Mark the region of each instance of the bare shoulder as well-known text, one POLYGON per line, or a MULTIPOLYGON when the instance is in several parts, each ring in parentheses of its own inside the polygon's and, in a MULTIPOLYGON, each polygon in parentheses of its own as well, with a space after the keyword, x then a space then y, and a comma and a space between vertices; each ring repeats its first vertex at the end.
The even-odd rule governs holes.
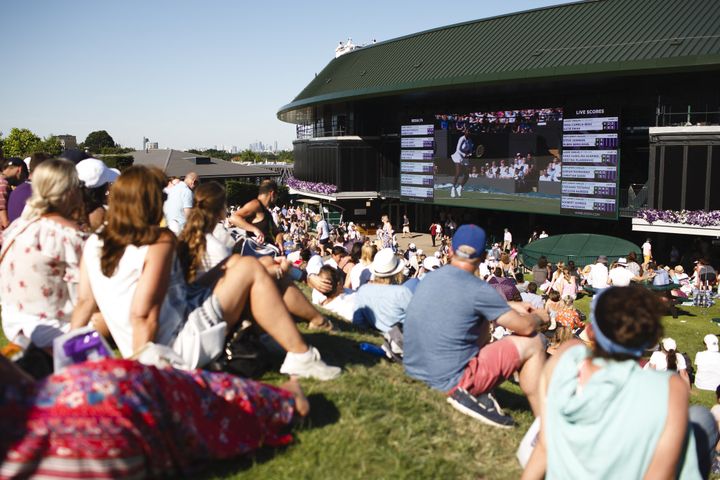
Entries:
POLYGON ((77 222, 58 215, 44 217, 52 221, 65 228, 80 231, 80 227, 77 222))

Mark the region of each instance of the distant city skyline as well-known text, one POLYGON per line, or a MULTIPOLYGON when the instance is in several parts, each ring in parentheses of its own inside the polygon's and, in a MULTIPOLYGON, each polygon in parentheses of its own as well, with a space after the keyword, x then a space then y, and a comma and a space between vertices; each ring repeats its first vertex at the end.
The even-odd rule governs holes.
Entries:
POLYGON ((120 145, 140 149, 144 137, 166 149, 206 148, 210 145, 237 146, 238 151, 265 138, 280 150, 292 149, 296 128, 275 118, 279 108, 290 102, 334 57, 337 44, 352 37, 355 44, 378 42, 444 25, 567 2, 560 0, 513 0, 506 2, 479 2, 460 0, 451 8, 439 9, 437 2, 425 0, 388 2, 369 0, 353 6, 352 11, 325 0, 307 4, 284 1, 261 4, 229 1, 174 0, 107 2, 76 0, 69 2, 50 2, 39 0, 4 0, 3 9, 4 26, 0 31, 0 43, 3 55, 0 130, 5 137, 13 127, 30 129, 39 136, 71 134, 81 143, 91 131, 106 130, 120 145))

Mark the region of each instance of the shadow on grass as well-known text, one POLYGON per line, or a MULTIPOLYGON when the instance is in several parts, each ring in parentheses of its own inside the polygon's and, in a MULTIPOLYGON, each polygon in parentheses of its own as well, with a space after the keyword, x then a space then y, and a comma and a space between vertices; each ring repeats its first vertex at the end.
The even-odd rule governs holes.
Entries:
MULTIPOLYGON (((498 402, 503 409, 532 411, 531 409, 526 396, 522 394, 516 393, 510 390, 512 384, 506 381, 500 388, 496 388, 494 393, 498 402)), ((514 387, 520 389, 517 385, 514 387)))
POLYGON ((341 336, 324 333, 305 333, 304 336, 308 342, 317 348, 321 353, 323 360, 329 364, 344 367, 351 365, 373 366, 385 360, 362 351, 359 348, 359 342, 341 336))
MULTIPOLYGON (((263 447, 247 455, 230 459, 213 461, 205 465, 193 478, 204 479, 224 478, 232 476, 242 471, 248 470, 256 465, 271 461, 277 455, 282 455, 288 448, 292 448, 293 444, 281 447, 263 447)), ((305 418, 300 420, 292 431, 320 428, 336 423, 340 417, 340 412, 334 403, 329 400, 322 394, 312 394, 308 396, 311 407, 310 414, 305 418)), ((295 445, 299 444, 296 436, 295 445)))

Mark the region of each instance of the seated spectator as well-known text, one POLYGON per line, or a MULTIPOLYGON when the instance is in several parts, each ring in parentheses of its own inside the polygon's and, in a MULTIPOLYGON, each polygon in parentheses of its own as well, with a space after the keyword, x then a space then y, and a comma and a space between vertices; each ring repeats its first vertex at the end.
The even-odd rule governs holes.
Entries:
POLYGON ((537 264, 532 268, 532 274, 533 280, 536 284, 542 290, 541 286, 545 285, 546 282, 548 282, 550 275, 550 270, 548 264, 547 258, 545 256, 541 256, 538 260, 537 264))
POLYGON ((627 257, 627 262, 626 269, 633 273, 636 277, 641 277, 643 273, 642 268, 637 261, 637 256, 635 252, 630 252, 627 257))
POLYGON ((70 320, 77 297, 80 260, 85 237, 71 215, 81 207, 80 184, 74 164, 66 160, 52 159, 42 162, 33 172, 32 193, 22 216, 14 222, 3 233, 0 257, 0 290, 2 294, 2 324, 5 335, 9 341, 26 348, 31 344, 42 349, 52 349, 53 339, 70 330, 70 320))
POLYGON ((293 439, 287 432, 295 417, 308 415, 309 404, 296 380, 292 379, 279 388, 226 374, 150 367, 130 360, 110 359, 73 365, 37 384, 26 377, 7 360, 0 356, 0 415, 3 431, 0 442, 0 468, 3 477, 82 478, 111 478, 196 477, 201 465, 249 453, 264 445, 276 447, 288 444, 293 439))
POLYGON ((331 311, 348 322, 352 322, 355 310, 355 294, 350 291, 345 291, 341 282, 341 278, 340 271, 330 266, 324 265, 318 274, 321 279, 326 279, 332 283, 331 291, 326 295, 322 294, 313 288, 312 293, 312 299, 313 303, 321 306, 326 309, 331 311))
POLYGON ((595 290, 601 290, 608 287, 608 271, 607 264, 608 260, 606 256, 602 255, 597 258, 596 263, 591 266, 589 273, 586 279, 587 284, 595 290))
POLYGON ((704 337, 704 342, 706 346, 706 350, 697 352, 694 361, 696 366, 695 381, 695 385, 698 389, 715 391, 720 384, 720 354, 718 346, 718 339, 716 335, 709 334, 704 337))
POLYGON ((89 158, 81 161, 76 165, 78 176, 82 184, 82 192, 84 208, 84 220, 86 227, 90 232, 94 232, 103 225, 105 217, 109 188, 112 183, 116 180, 119 174, 119 170, 108 168, 103 161, 93 158, 89 158))
MULTIPOLYGON (((233 244, 218 233, 225 231, 220 222, 225 216, 226 193, 224 187, 215 181, 199 185, 196 189, 192 207, 187 214, 185 226, 179 236, 178 247, 178 256, 187 281, 191 283, 197 280, 232 254, 233 244)), ((280 290, 285 306, 291 314, 303 321, 308 322, 309 329, 332 330, 333 324, 315 309, 287 274, 290 267, 285 261, 268 256, 259 258, 260 262, 276 280, 276 284, 280 290)))
POLYGON ((358 289, 356 297, 356 307, 353 318, 353 324, 360 326, 369 326, 385 333, 389 332, 393 326, 404 323, 406 315, 407 306, 412 297, 412 292, 402 284, 404 280, 403 272, 405 265, 402 259, 390 248, 384 248, 375 255, 371 268, 373 279, 358 289))
POLYGON ((558 326, 555 330, 554 334, 551 339, 550 343, 546 351, 548 355, 553 355, 557 354, 561 346, 568 341, 574 338, 572 329, 568 327, 562 326, 558 326))
POLYGON ((534 282, 529 282, 527 288, 526 292, 521 292, 522 301, 529 303, 533 308, 540 310, 544 309, 544 301, 541 295, 537 295, 537 284, 534 282))
POLYGON ((13 222, 22 215, 23 210, 25 209, 27 200, 31 197, 32 191, 32 175, 35 169, 44 161, 50 158, 46 153, 33 153, 30 158, 28 169, 29 174, 28 178, 19 185, 13 189, 12 193, 7 201, 7 211, 9 222, 13 222))
POLYGON ((665 286, 671 283, 669 274, 666 270, 651 260, 647 265, 647 275, 652 281, 652 286, 665 286))
POLYGON ((620 257, 617 261, 614 267, 609 271, 608 278, 608 284, 614 286, 622 287, 629 286, 632 281, 642 281, 641 277, 637 276, 627 268, 628 264, 626 258, 620 257))
POLYGON ((644 367, 646 369, 651 369, 659 371, 667 371, 676 372, 689 384, 689 379, 687 371, 687 365, 683 355, 677 352, 677 346, 674 339, 669 337, 663 339, 660 345, 660 350, 653 352, 649 360, 644 367))
POLYGON ((350 280, 350 288, 353 290, 357 290, 371 279, 372 273, 371 274, 370 266, 377 252, 377 248, 372 242, 367 242, 362 246, 362 250, 360 260, 352 269, 349 276, 350 280))
POLYGON ((514 276, 517 290, 521 293, 525 292, 530 282, 526 281, 522 272, 518 271, 514 276))
POLYGON ((434 257, 427 257, 423 260, 422 264, 419 268, 418 275, 405 281, 403 284, 406 287, 414 294, 415 291, 419 282, 429 273, 440 268, 442 265, 439 259, 433 256, 434 257))
POLYGON ((496 267, 493 276, 488 279, 487 283, 497 291, 504 298, 509 301, 519 301, 520 293, 516 287, 514 279, 505 277, 500 267, 496 267))
POLYGON ((573 297, 567 296, 562 298, 562 305, 556 312, 555 318, 557 326, 562 326, 574 330, 584 327, 582 315, 575 307, 573 297))
POLYGON ((558 274, 556 279, 551 288, 559 293, 560 293, 561 298, 569 297, 574 300, 577 295, 577 286, 575 277, 570 274, 570 270, 566 267, 558 267, 558 274))
POLYGON ((512 418, 502 412, 491 393, 492 389, 519 370, 520 386, 527 396, 534 413, 539 416, 537 400, 537 380, 545 360, 544 344, 536 333, 548 319, 544 312, 516 304, 508 304, 494 289, 474 275, 485 252, 485 231, 476 225, 462 225, 453 237, 449 264, 428 275, 419 285, 408 307, 404 333, 404 366, 408 375, 448 394, 448 402, 459 411, 488 424, 508 428, 514 424, 512 418), (500 340, 489 344, 489 326, 492 322, 515 333, 500 340))
POLYGON ((637 361, 648 347, 654 344, 662 334, 661 317, 663 309, 654 294, 639 286, 609 288, 595 296, 591 309, 591 321, 587 329, 593 344, 592 351, 578 341, 568 341, 548 363, 540 378, 542 418, 540 435, 522 477, 527 480, 545 478, 665 478, 669 477, 700 478, 701 471, 707 476, 711 452, 717 439, 717 430, 708 410, 693 406, 688 413, 689 389, 678 376, 641 369, 637 361), (710 420, 710 431, 706 433, 699 428, 710 420), (628 328, 628 318, 633 318, 633 328, 628 328))
POLYGON ((185 277, 188 282, 194 281, 230 256, 234 245, 222 240, 214 235, 217 225, 226 217, 226 197, 225 188, 217 182, 207 182, 196 187, 192 207, 187 214, 185 227, 179 235, 178 254, 185 272, 185 277))
POLYGON ((349 256, 350 260, 346 263, 343 269, 345 279, 343 286, 346 289, 350 289, 352 283, 351 274, 355 266, 360 263, 361 258, 362 254, 363 243, 359 241, 352 241, 349 250, 349 256))
POLYGON ((553 320, 555 319, 558 312, 563 306, 559 292, 551 290, 545 303, 545 310, 550 318, 553 320))
POLYGON ((87 326, 93 312, 99 309, 115 342, 123 356, 129 357, 138 352, 149 342, 170 346, 191 368, 206 365, 221 353, 228 331, 234 330, 247 306, 254 320, 288 352, 280 371, 285 374, 319 378, 325 380, 338 377, 340 368, 327 366, 320 358, 319 352, 305 343, 286 308, 273 281, 262 264, 253 258, 234 255, 203 277, 203 283, 187 284, 175 256, 175 238, 171 231, 161 228, 164 175, 157 169, 134 165, 125 171, 112 187, 105 228, 89 238, 84 248, 77 305, 72 316, 72 328, 87 326))

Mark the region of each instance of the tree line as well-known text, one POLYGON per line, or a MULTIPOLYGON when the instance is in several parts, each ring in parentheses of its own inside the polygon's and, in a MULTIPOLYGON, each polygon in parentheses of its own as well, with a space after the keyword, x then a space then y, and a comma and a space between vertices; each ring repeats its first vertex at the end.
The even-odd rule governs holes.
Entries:
MULTIPOLYGON (((59 156, 63 149, 59 138, 52 134, 46 137, 42 138, 27 128, 12 128, 6 138, 0 131, 0 153, 6 157, 26 157, 38 152, 43 152, 53 156, 59 156)), ((87 151, 92 154, 123 154, 135 150, 131 148, 124 148, 116 144, 108 132, 104 130, 90 132, 83 143, 78 144, 78 148, 87 151)))

